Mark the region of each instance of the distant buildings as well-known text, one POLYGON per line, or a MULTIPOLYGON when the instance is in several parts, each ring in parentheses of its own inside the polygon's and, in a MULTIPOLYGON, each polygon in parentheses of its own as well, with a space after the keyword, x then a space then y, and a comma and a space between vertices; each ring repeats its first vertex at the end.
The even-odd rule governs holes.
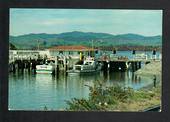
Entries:
POLYGON ((94 56, 96 51, 98 50, 89 47, 83 46, 54 46, 56 47, 52 47, 48 49, 50 53, 50 55, 55 56, 70 56, 72 58, 79 58, 80 54, 80 53, 85 56, 94 56))
POLYGON ((45 50, 9 50, 9 59, 10 61, 14 61, 16 59, 38 59, 40 56, 41 58, 48 57, 46 58, 53 56, 57 56, 61 58, 61 59, 65 57, 70 58, 76 59, 80 58, 80 54, 82 56, 93 56, 98 53, 95 52, 98 52, 97 49, 89 48, 91 47, 81 46, 55 46, 50 48, 49 48, 45 50))
POLYGON ((50 55, 49 51, 47 50, 9 50, 9 61, 12 61, 16 59, 38 59, 39 57, 44 58, 45 57, 49 57, 50 55))

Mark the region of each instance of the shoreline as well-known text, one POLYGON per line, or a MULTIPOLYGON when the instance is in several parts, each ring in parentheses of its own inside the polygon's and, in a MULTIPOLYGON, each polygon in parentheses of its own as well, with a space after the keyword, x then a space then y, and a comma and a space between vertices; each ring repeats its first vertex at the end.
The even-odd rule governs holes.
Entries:
POLYGON ((136 71, 135 74, 141 76, 139 75, 146 76, 151 76, 155 75, 161 78, 162 76, 162 61, 154 61, 150 62, 149 64, 147 64, 142 68, 136 71))

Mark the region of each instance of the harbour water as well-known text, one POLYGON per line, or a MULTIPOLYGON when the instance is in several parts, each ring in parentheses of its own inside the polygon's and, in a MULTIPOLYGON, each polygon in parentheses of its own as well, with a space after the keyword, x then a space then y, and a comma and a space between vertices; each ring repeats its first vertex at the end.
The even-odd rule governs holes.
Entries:
MULTIPOLYGON (((53 76, 49 74, 38 74, 28 73, 26 70, 23 74, 20 72, 13 73, 9 73, 9 109, 12 110, 43 110, 45 106, 49 109, 52 110, 63 110, 67 107, 66 100, 70 100, 73 98, 88 98, 89 93, 89 89, 86 85, 92 86, 100 82, 101 83, 105 86, 110 86, 119 85, 124 87, 130 87, 134 89, 139 89, 146 86, 153 84, 153 80, 149 77, 140 76, 135 76, 133 72, 129 71, 123 72, 117 72, 105 73, 101 71, 101 72, 93 74, 83 75, 71 75, 65 76, 64 73, 61 73, 57 76, 53 76)), ((131 56, 130 52, 118 52, 126 57, 126 54, 129 58, 131 56)), ((152 52, 147 52, 151 55, 152 52)))

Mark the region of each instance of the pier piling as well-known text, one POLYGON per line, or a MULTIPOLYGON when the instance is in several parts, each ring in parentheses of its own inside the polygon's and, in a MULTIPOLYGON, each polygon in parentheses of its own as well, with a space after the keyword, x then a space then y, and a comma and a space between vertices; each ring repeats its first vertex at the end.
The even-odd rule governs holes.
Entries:
POLYGON ((105 73, 108 69, 108 63, 105 61, 103 61, 103 70, 105 73))
POLYGON ((116 72, 121 71, 122 72, 126 71, 127 67, 126 65, 126 61, 110 61, 110 70, 108 71, 112 72, 112 71, 116 72))

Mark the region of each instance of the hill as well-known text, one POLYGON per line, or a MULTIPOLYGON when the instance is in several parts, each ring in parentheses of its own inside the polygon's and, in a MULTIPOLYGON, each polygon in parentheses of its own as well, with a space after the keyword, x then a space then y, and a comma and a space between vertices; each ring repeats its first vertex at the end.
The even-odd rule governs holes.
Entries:
POLYGON ((18 48, 21 49, 33 49, 37 48, 38 45, 38 43, 41 48, 44 48, 56 45, 82 45, 91 46, 92 44, 92 40, 94 40, 94 45, 97 46, 120 46, 124 45, 129 46, 161 46, 162 44, 162 36, 144 36, 136 34, 130 34, 132 33, 127 34, 115 35, 104 33, 84 32, 74 31, 72 32, 68 32, 57 34, 50 34, 42 33, 36 34, 32 33, 24 35, 16 36, 11 36, 9 37, 9 41, 18 48))

